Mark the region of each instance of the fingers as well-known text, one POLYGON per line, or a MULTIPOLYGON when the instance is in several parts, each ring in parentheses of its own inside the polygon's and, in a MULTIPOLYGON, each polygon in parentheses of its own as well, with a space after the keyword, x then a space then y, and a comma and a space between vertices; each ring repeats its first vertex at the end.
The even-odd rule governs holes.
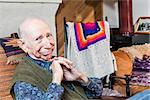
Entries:
POLYGON ((10 61, 9 59, 6 64, 9 65, 10 64, 11 65, 18 64, 20 62, 16 60, 10 61))
POLYGON ((66 72, 68 72, 68 69, 65 67, 63 67, 63 71, 66 72))
POLYGON ((58 60, 58 61, 67 63, 69 66, 65 66, 68 68, 73 68, 74 66, 73 65, 73 61, 72 63, 69 59, 62 57, 56 57, 52 59, 54 60, 58 60))
POLYGON ((63 78, 63 71, 61 66, 57 61, 53 61, 52 66, 51 66, 53 74, 53 78, 52 82, 55 83, 60 84, 63 78))
POLYGON ((54 61, 52 58, 47 60, 51 62, 54 61))
POLYGON ((66 58, 62 57, 58 57, 58 59, 61 59, 65 61, 69 64, 72 65, 73 63, 73 62, 66 58))
POLYGON ((59 63, 57 61, 53 61, 51 68, 54 69, 61 67, 59 63))
POLYGON ((62 60, 68 63, 69 64, 73 64, 69 59, 62 57, 55 57, 54 60, 62 60))
POLYGON ((71 69, 71 66, 67 65, 69 64, 62 60, 53 60, 57 62, 61 65, 64 65, 61 67, 67 67, 65 68, 71 69))
POLYGON ((51 67, 53 74, 56 73, 61 74, 62 70, 62 68, 60 64, 61 63, 56 62, 58 61, 53 61, 52 65, 51 66, 51 67))

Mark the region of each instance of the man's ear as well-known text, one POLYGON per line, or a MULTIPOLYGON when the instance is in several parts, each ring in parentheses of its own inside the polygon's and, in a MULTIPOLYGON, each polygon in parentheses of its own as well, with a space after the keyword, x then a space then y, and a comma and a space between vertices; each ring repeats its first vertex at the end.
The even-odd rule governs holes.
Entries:
POLYGON ((22 39, 18 39, 17 43, 20 48, 25 52, 28 53, 26 52, 30 52, 29 51, 26 45, 23 41, 22 39))

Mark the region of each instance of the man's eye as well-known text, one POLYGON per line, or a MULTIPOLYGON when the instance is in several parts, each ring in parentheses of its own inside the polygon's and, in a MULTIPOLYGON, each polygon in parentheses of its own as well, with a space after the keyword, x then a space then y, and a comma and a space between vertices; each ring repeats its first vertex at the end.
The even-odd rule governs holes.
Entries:
POLYGON ((36 41, 40 41, 41 39, 40 38, 36 38, 36 41))
POLYGON ((46 38, 47 37, 51 37, 53 35, 51 34, 47 34, 46 38))
POLYGON ((40 36, 34 40, 38 41, 42 39, 42 36, 40 36))
POLYGON ((37 41, 40 39, 38 38, 34 39, 37 41))
POLYGON ((42 40, 38 38, 36 40, 37 43, 40 43, 42 40))

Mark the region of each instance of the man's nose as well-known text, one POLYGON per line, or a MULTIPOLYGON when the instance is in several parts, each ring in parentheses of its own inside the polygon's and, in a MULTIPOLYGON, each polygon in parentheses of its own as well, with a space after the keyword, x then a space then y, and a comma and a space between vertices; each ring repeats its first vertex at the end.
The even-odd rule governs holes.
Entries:
POLYGON ((53 39, 45 38, 43 42, 44 42, 44 46, 48 48, 49 48, 53 46, 54 46, 54 40, 53 39))

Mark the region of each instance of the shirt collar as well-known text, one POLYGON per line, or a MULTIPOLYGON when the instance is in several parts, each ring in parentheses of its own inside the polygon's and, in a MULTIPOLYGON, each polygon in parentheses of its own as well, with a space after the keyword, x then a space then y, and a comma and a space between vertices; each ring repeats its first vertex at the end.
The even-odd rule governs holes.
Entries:
POLYGON ((37 60, 32 58, 28 55, 26 56, 29 58, 37 64, 42 68, 46 70, 50 70, 49 71, 51 70, 50 65, 53 63, 48 61, 37 60))

